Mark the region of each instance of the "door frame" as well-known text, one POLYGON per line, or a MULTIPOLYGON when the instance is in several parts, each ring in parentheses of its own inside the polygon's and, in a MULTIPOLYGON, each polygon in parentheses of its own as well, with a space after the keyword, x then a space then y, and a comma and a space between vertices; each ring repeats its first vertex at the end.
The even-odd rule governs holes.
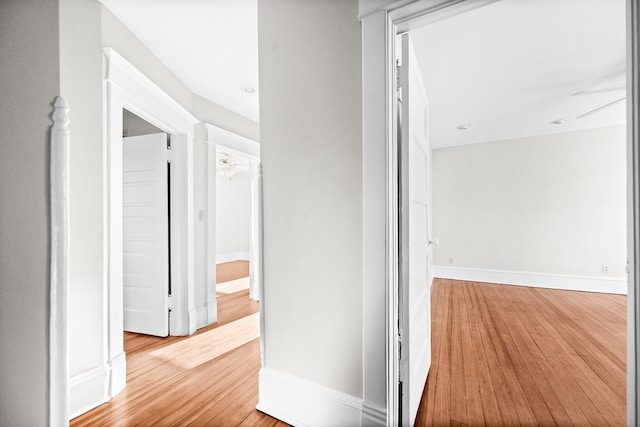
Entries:
MULTIPOLYGON (((251 195, 250 266, 250 298, 262 301, 264 293, 263 234, 263 220, 262 165, 260 159, 260 144, 256 141, 239 135, 207 123, 203 125, 207 132, 207 208, 209 212, 216 213, 217 152, 221 150, 249 161, 251 188, 251 195)), ((216 257, 216 225, 215 215, 208 217, 207 234, 207 304, 217 307, 216 296, 216 264, 208 261, 216 257)), ((260 306, 260 344, 261 364, 264 368, 265 341, 264 320, 264 306, 263 302, 260 306)), ((217 321, 210 316, 210 321, 217 321)))
POLYGON ((172 283, 174 284, 171 323, 171 335, 189 335, 196 330, 196 315, 194 307, 194 264, 193 245, 194 237, 193 208, 193 139, 194 125, 199 121, 114 50, 110 48, 104 48, 105 66, 104 87, 106 135, 105 154, 105 262, 106 267, 105 340, 106 358, 109 369, 107 395, 112 398, 126 386, 126 364, 123 342, 123 336, 122 230, 122 110, 127 109, 170 135, 172 141, 171 220, 172 283))
MULTIPOLYGON (((397 327, 398 245, 398 220, 396 211, 398 192, 394 114, 394 88, 396 79, 395 54, 395 36, 428 23, 484 6, 498 0, 379 0, 360 3, 360 18, 362 26, 363 141, 363 257, 364 357, 363 422, 392 425, 397 425, 398 415, 397 363, 398 343, 394 332, 397 327), (385 316, 382 322, 376 315, 383 312, 385 316)), ((640 330, 640 282, 640 224, 640 99, 638 92, 640 85, 640 5, 633 0, 627 0, 627 128, 628 252, 629 268, 628 285, 627 370, 627 421, 630 426, 638 423, 638 393, 640 341, 638 334, 640 330)))
MULTIPOLYGON (((261 295, 262 269, 262 200, 260 146, 258 142, 231 132, 210 124, 204 124, 207 131, 208 177, 207 195, 209 212, 216 212, 217 152, 225 152, 238 158, 248 162, 251 186, 250 215, 250 244, 249 251, 250 273, 250 295, 252 299, 259 300, 261 295)), ((215 259, 216 254, 215 243, 215 218, 212 218, 211 227, 208 227, 207 246, 208 260, 215 259)), ((208 283, 213 285, 212 293, 208 291, 208 296, 215 298, 215 265, 208 264, 208 283)))

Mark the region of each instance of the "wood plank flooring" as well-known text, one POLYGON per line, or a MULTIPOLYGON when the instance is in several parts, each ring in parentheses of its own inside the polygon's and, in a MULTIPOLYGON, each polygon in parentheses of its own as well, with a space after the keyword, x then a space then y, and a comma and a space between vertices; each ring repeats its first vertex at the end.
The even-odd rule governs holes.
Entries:
MULTIPOLYGON (((626 296, 564 291, 437 279, 432 289, 432 365, 415 426, 625 426, 626 418, 626 296)), ((247 289, 239 292, 218 295, 218 323, 200 330, 191 337, 158 338, 130 333, 125 334, 128 388, 109 402, 72 420, 71 426, 287 426, 281 422, 255 410, 258 397, 259 339, 243 334, 250 333, 259 304, 249 299, 247 289)), ((248 263, 219 265, 218 276, 222 281, 234 280, 248 274, 248 263)))
MULTIPOLYGON (((258 426, 280 427, 288 425, 255 410, 258 399, 258 372, 260 367, 259 338, 249 339, 252 327, 257 337, 258 329, 255 319, 259 310, 259 304, 249 299, 247 289, 239 292, 218 295, 218 323, 201 329, 190 337, 174 337, 160 338, 125 332, 125 349, 127 356, 127 388, 112 400, 71 421, 70 426, 258 426), (224 346, 235 347, 230 350, 224 346)), ((234 280, 248 275, 248 262, 241 261, 218 266, 219 281, 234 280)))
POLYGON ((242 278, 249 276, 249 261, 237 261, 222 263, 216 265, 216 283, 221 283, 242 278))
POLYGON ((626 296, 555 290, 436 279, 432 289, 432 365, 415 426, 590 426, 626 426, 626 296))

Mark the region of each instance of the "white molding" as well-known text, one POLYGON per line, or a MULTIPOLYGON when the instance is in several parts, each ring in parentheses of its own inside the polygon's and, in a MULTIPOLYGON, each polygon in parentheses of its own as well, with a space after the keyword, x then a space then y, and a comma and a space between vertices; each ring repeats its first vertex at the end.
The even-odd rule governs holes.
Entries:
POLYGON ((214 299, 213 301, 208 301, 207 306, 207 324, 212 324, 217 322, 217 300, 214 299))
POLYGON ((362 136, 363 176, 362 224, 363 336, 363 390, 364 400, 386 408, 391 405, 389 400, 392 396, 389 392, 396 370, 392 365, 393 359, 392 339, 394 323, 392 319, 393 305, 390 294, 395 274, 393 267, 394 248, 392 235, 393 229, 391 212, 393 203, 390 195, 392 174, 389 170, 391 152, 386 142, 391 138, 388 106, 386 100, 391 94, 389 90, 386 65, 389 45, 385 45, 388 38, 388 19, 386 11, 377 11, 362 18, 362 78, 363 132, 362 136))
POLYGON ((216 167, 216 145, 207 139, 207 203, 206 228, 207 237, 206 238, 206 256, 207 272, 206 297, 209 305, 214 305, 213 310, 209 312, 209 321, 212 323, 217 321, 217 310, 216 283, 217 279, 215 263, 210 261, 216 258, 216 220, 217 216, 216 199, 217 172, 216 167))
MULTIPOLYGON (((190 309, 188 312, 187 320, 189 335, 193 334, 198 328, 198 318, 199 316, 198 309, 194 308, 195 309, 190 309)), ((177 335, 175 334, 171 333, 173 334, 171 335, 177 335)))
POLYGON ((207 307, 208 306, 204 305, 195 309, 196 326, 196 330, 202 327, 207 325, 208 315, 207 307))
POLYGON ((102 366, 75 376, 70 381, 70 413, 72 419, 108 401, 109 397, 107 393, 108 381, 108 370, 106 366, 102 366))
POLYGON ((259 375, 259 401, 257 409, 295 426, 360 426, 362 422, 362 400, 347 394, 278 371, 271 368, 261 368, 259 375))
POLYGON ((207 140, 214 143, 218 146, 224 147, 225 150, 229 151, 229 154, 235 154, 255 160, 260 159, 260 144, 256 141, 236 134, 213 125, 205 123, 204 125, 207 130, 207 140))
POLYGON ((365 401, 363 401, 362 408, 362 426, 372 427, 375 426, 386 426, 387 413, 386 408, 383 408, 375 404, 365 401))
POLYGON ((263 186, 263 178, 262 165, 259 160, 250 160, 251 199, 250 206, 251 210, 249 263, 250 271, 250 298, 257 301, 261 300, 262 267, 263 229, 263 186))
POLYGON ((211 301, 204 305, 195 309, 196 330, 214 323, 217 321, 217 305, 215 301, 211 301))
POLYGON ((239 251, 241 252, 235 252, 220 254, 216 254, 216 264, 224 263, 229 262, 241 260, 248 261, 250 260, 250 252, 245 252, 239 251))
POLYGON ((114 397, 126 387, 126 356, 123 351, 111 360, 108 365, 109 382, 108 395, 110 397, 114 397))
POLYGON ((70 401, 69 392, 69 360, 68 323, 69 219, 69 145, 70 137, 68 129, 69 120, 68 113, 69 109, 66 99, 57 96, 52 117, 53 123, 51 131, 50 158, 50 210, 51 214, 50 275, 49 352, 49 424, 53 426, 68 425, 70 401))
POLYGON ((638 389, 640 380, 640 371, 638 367, 640 356, 640 316, 639 312, 640 306, 640 192, 640 59, 640 6, 636 0, 627 0, 626 9, 627 68, 626 66, 627 87, 627 155, 627 244, 629 275, 627 306, 628 317, 627 328, 627 425, 632 426, 638 425, 640 421, 638 410, 640 406, 640 393, 638 389))
POLYGON ((185 133, 184 129, 189 129, 188 134, 194 133, 192 127, 199 122, 190 112, 172 98, 151 80, 115 51, 111 48, 105 47, 103 51, 107 61, 105 80, 118 86, 123 93, 126 102, 135 105, 136 111, 130 111, 159 128, 169 133, 185 133))
POLYGON ((522 286, 537 287, 555 289, 620 294, 627 294, 627 277, 619 277, 587 276, 518 271, 470 268, 433 265, 434 277, 441 278, 522 286))

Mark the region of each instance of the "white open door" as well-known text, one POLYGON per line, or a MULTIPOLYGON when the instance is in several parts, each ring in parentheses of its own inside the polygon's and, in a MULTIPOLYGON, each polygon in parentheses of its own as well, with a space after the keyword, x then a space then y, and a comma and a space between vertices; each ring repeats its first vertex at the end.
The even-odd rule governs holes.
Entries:
POLYGON ((431 151, 427 131, 427 105, 426 92, 415 59, 409 37, 406 33, 401 38, 401 61, 399 71, 399 130, 398 148, 399 194, 399 306, 398 310, 400 342, 400 395, 402 425, 413 425, 415 420, 431 362, 430 324, 431 252, 430 231, 431 205, 431 151))
POLYGON ((156 134, 124 138, 123 145, 123 246, 124 330, 163 337, 169 335, 170 256, 169 247, 169 188, 170 164, 168 159, 167 134, 156 134))

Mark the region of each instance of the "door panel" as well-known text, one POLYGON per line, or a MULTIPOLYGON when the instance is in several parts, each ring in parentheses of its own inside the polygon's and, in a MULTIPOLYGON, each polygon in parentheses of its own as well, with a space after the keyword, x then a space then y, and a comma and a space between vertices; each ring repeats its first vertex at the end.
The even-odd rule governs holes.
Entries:
POLYGON ((124 300, 124 330, 158 336, 167 336, 169 332, 168 321, 169 251, 168 173, 167 160, 167 134, 156 134, 125 138, 123 142, 123 272, 124 300))
POLYGON ((430 243, 431 191, 430 172, 431 152, 427 131, 427 104, 426 93, 416 64, 408 35, 403 35, 401 40, 402 50, 402 63, 399 71, 401 100, 400 110, 399 171, 400 175, 399 186, 400 203, 399 222, 400 249, 399 316, 401 336, 400 377, 402 384, 401 409, 403 425, 413 425, 425 385, 431 361, 430 326, 431 247, 430 243))

